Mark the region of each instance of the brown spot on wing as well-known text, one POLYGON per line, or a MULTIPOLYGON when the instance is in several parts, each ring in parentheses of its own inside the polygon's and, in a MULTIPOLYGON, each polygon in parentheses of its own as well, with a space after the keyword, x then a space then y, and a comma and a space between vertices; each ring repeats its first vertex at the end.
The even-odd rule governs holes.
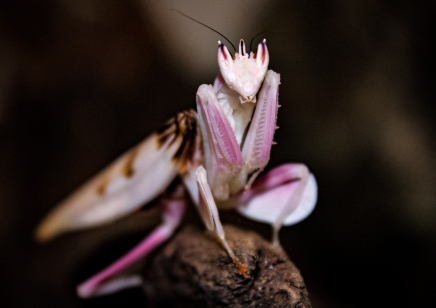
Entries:
POLYGON ((126 162, 123 167, 122 169, 122 173, 124 177, 129 178, 133 176, 135 171, 133 167, 133 164, 139 152, 139 147, 135 147, 137 148, 132 149, 127 158, 126 162))
MULTIPOLYGON (((200 165, 202 161, 201 136, 198 126, 197 119, 197 113, 193 110, 189 110, 180 113, 171 119, 166 123, 157 131, 158 146, 159 150, 163 147, 170 147, 176 140, 180 140, 180 145, 172 157, 173 162, 177 165, 180 175, 200 165)), ((121 168, 121 173, 126 179, 131 177, 136 173, 133 165, 140 151, 140 146, 138 146, 131 150, 121 168)), ((97 186, 96 191, 98 195, 103 196, 106 192, 111 179, 111 177, 106 174, 97 186)))
POLYGON ((109 179, 108 177, 104 177, 100 184, 97 186, 96 191, 98 195, 103 196, 106 192, 107 186, 109 183, 109 179))

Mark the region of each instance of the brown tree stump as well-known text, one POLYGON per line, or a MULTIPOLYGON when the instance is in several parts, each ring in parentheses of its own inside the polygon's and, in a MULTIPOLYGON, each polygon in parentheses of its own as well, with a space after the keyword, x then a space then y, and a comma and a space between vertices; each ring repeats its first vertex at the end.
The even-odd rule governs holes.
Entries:
POLYGON ((146 288, 152 296, 152 301, 155 306, 184 307, 311 307, 307 290, 300 272, 289 259, 283 250, 274 248, 271 244, 253 232, 242 230, 232 226, 224 226, 226 237, 231 247, 240 261, 247 269, 247 279, 240 275, 235 265, 225 251, 213 237, 205 231, 189 226, 180 231, 157 255, 148 271, 146 288))

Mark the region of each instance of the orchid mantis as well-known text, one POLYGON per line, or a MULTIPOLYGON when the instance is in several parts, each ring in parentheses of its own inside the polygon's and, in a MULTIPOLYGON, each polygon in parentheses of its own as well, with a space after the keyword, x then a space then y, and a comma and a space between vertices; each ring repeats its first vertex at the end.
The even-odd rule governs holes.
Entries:
POLYGON ((158 205, 162 215, 162 223, 138 245, 116 262, 78 286, 78 295, 84 298, 109 293, 141 283, 140 277, 122 277, 124 270, 168 239, 180 224, 189 199, 195 204, 206 227, 212 231, 234 262, 240 274, 245 277, 249 274, 237 258, 228 244, 219 218, 218 208, 233 208, 246 217, 271 224, 273 229, 273 245, 280 247, 278 233, 282 225, 292 225, 306 218, 315 207, 317 195, 317 185, 314 177, 303 164, 286 164, 272 170, 261 177, 257 178, 269 161, 276 124, 280 75, 268 69, 269 55, 265 39, 259 44, 256 53, 247 53, 244 41, 240 40, 239 51, 232 55, 223 43, 218 42, 218 62, 220 71, 213 85, 200 85, 197 94, 197 112, 191 110, 180 113, 140 144, 125 154, 61 203, 39 226, 36 233, 39 240, 47 240, 62 233, 105 224, 132 213, 150 201, 160 197, 158 205), (180 182, 173 182, 178 177, 180 182))

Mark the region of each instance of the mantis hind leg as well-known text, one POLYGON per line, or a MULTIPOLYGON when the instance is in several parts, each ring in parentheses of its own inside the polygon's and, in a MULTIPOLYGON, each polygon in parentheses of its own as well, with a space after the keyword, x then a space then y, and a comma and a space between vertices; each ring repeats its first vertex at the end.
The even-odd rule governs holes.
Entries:
POLYGON ((170 238, 174 231, 179 225, 186 208, 186 200, 182 199, 177 199, 173 200, 163 200, 161 205, 163 222, 151 232, 145 239, 119 259, 109 266, 79 285, 77 288, 78 295, 82 298, 86 298, 103 295, 115 292, 122 289, 139 285, 143 282, 139 276, 130 276, 126 277, 122 276, 123 271, 136 262, 147 255, 158 246, 170 238))
POLYGON ((279 235, 278 234, 282 226, 287 218, 299 207, 303 200, 305 191, 308 185, 309 177, 309 171, 307 167, 303 164, 296 164, 293 171, 292 178, 293 182, 288 186, 293 185, 296 187, 290 195, 289 199, 285 205, 280 212, 275 221, 272 225, 273 233, 273 237, 272 242, 275 247, 280 247, 279 235))

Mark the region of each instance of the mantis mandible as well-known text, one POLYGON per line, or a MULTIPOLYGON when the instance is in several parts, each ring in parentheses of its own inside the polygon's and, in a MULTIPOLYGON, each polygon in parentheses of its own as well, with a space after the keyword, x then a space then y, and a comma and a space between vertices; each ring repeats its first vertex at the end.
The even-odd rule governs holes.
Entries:
POLYGON ((59 204, 38 227, 36 235, 42 242, 62 233, 105 224, 132 213, 150 201, 160 197, 157 207, 161 210, 162 223, 134 248, 114 263, 78 286, 77 293, 83 298, 110 293, 120 289, 141 284, 140 277, 122 277, 123 271, 169 238, 181 222, 189 199, 195 204, 207 229, 212 231, 234 262, 239 273, 246 278, 248 274, 244 266, 240 263, 227 242, 219 217, 218 208, 233 208, 246 217, 271 224, 273 231, 273 245, 280 247, 278 233, 282 225, 292 225, 306 218, 315 207, 317 196, 317 185, 314 177, 303 164, 287 164, 278 167, 257 178, 269 161, 276 124, 280 75, 268 69, 269 55, 265 39, 259 44, 256 52, 247 53, 245 44, 242 39, 239 44, 239 51, 232 55, 224 44, 218 41, 218 57, 219 73, 213 85, 200 85, 197 94, 197 113, 193 110, 181 112, 137 146, 129 151, 59 204), (178 176, 180 180, 178 185, 170 185, 178 176))

